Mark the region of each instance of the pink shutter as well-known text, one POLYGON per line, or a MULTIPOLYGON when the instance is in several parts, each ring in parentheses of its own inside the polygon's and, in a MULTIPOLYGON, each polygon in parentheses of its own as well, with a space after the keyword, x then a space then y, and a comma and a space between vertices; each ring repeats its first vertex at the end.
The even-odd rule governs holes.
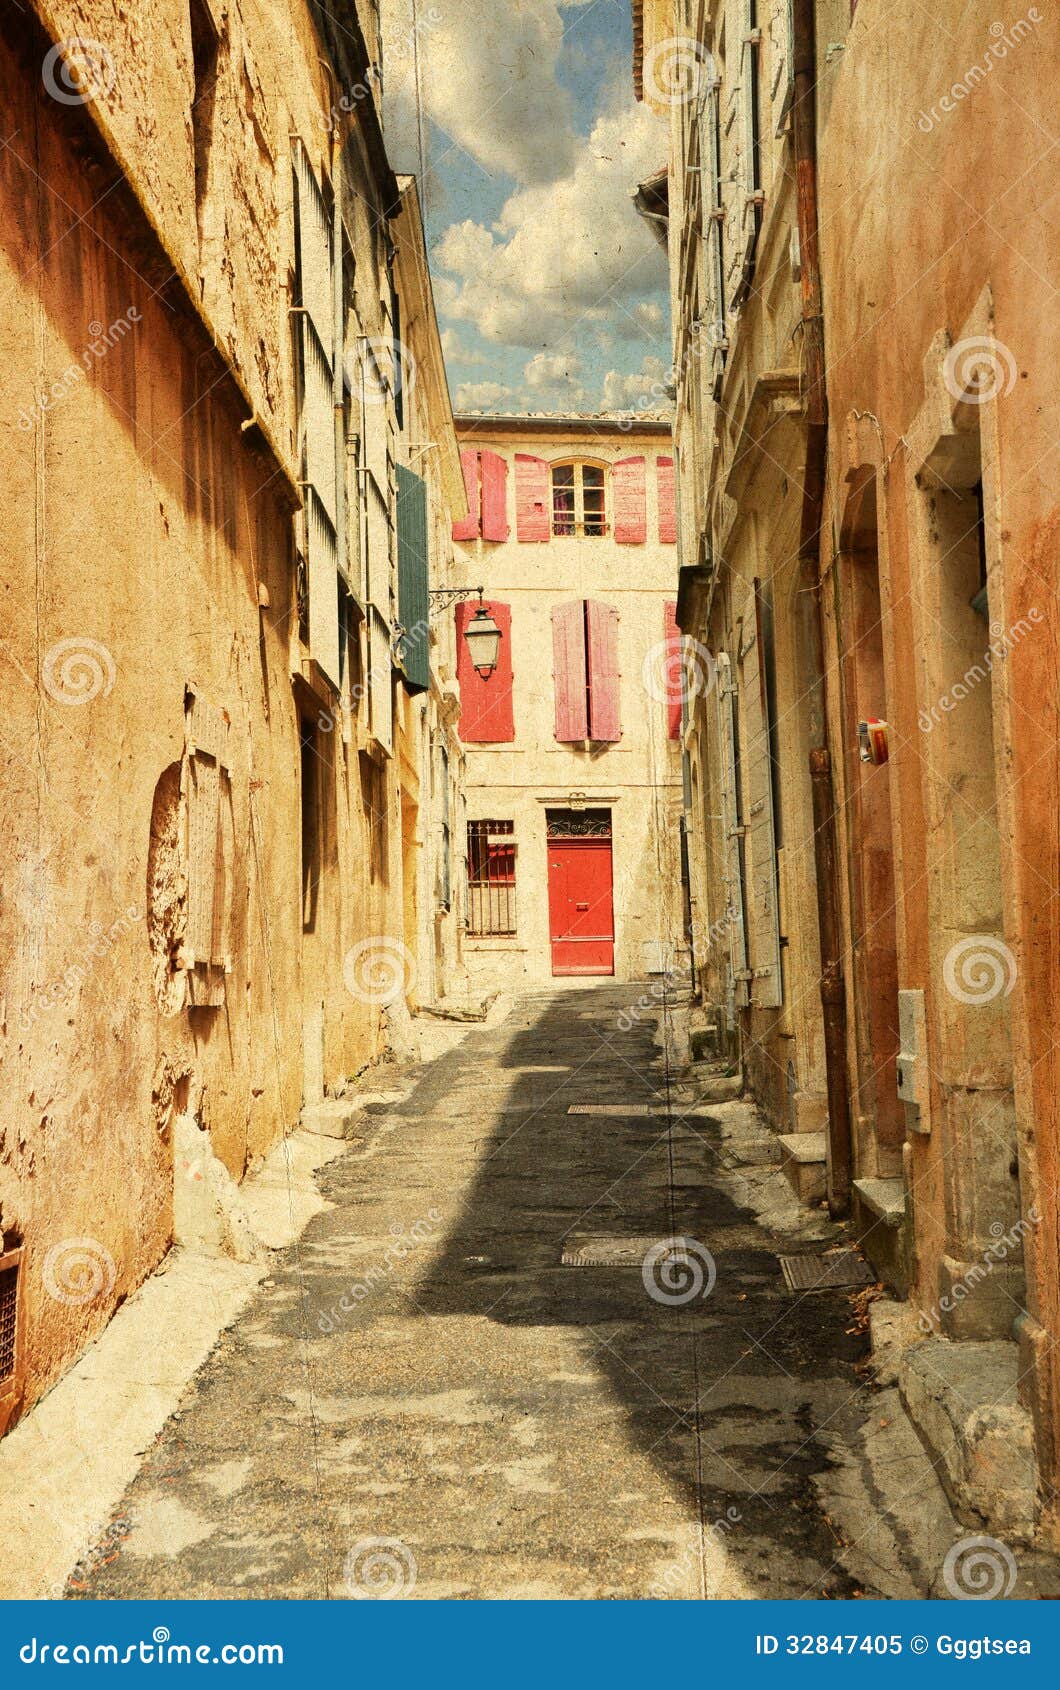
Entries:
POLYGON ((666 655, 665 669, 667 701, 668 737, 672 739, 680 739, 682 730, 682 700, 684 683, 683 670, 683 642, 676 618, 677 605, 675 601, 666 602, 664 623, 665 631, 666 655))
POLYGON ((586 688, 585 609, 583 600, 554 606, 552 613, 554 656, 555 720, 555 739, 560 742, 584 741, 588 736, 588 722, 586 688))
POLYGON ((657 456, 658 524, 659 540, 663 543, 675 543, 677 539, 675 477, 673 457, 667 456, 657 456))
POLYGON ((477 602, 466 601, 456 604, 457 674, 461 705, 459 729, 461 739, 466 743, 509 743, 514 740, 513 677, 511 634, 511 606, 495 601, 486 601, 486 607, 502 632, 497 665, 488 679, 482 677, 472 665, 471 655, 463 636, 467 623, 478 607, 477 602))
POLYGON ((610 606, 594 601, 586 601, 586 618, 588 641, 589 738, 601 742, 613 742, 620 739, 620 677, 618 651, 618 612, 610 606))
POLYGON ((516 453, 515 460, 517 538, 522 543, 548 542, 551 534, 550 497, 551 493, 549 464, 545 461, 531 455, 516 453))
POLYGON ((508 539, 510 531, 506 514, 506 487, 508 472, 508 461, 500 454, 484 449, 481 454, 482 494, 482 537, 487 541, 502 542, 508 539))
POLYGON ((642 456, 616 461, 612 467, 612 478, 614 517, 614 536, 616 543, 629 544, 646 543, 646 498, 645 461, 642 456))
POLYGON ((453 524, 452 535, 454 540, 466 541, 478 538, 480 529, 479 455, 476 449, 468 449, 461 452, 461 463, 469 507, 469 515, 453 524))

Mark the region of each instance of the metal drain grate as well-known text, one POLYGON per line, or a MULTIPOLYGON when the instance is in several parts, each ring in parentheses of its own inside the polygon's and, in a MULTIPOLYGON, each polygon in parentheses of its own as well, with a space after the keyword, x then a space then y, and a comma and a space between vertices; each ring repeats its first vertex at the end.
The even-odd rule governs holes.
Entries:
POLYGON ((874 1275, 863 1259, 853 1250, 843 1250, 831 1255, 825 1256, 809 1253, 793 1255, 782 1255, 778 1258, 788 1289, 793 1292, 812 1291, 851 1287, 874 1283, 874 1275))
POLYGON ((598 1235, 591 1238, 566 1241, 561 1258, 561 1265, 577 1267, 615 1267, 642 1268, 647 1253, 661 1243, 658 1236, 598 1235))
POLYGON ((644 1103, 625 1104, 617 1102, 613 1104, 573 1104, 568 1106, 567 1113, 597 1116, 648 1116, 651 1112, 651 1106, 644 1103))

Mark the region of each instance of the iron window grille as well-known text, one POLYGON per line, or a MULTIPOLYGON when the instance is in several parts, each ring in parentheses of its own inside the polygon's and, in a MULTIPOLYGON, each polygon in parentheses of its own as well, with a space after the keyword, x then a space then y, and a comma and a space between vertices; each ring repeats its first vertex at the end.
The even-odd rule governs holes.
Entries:
POLYGON ((516 846, 514 836, 514 822, 510 820, 480 820, 468 822, 468 905, 467 928, 469 935, 487 937, 514 936, 516 932, 516 846))
POLYGON ((15 1375, 17 1360, 18 1303, 20 1250, 15 1250, 4 1253, 0 1244, 0 1384, 4 1384, 15 1375))

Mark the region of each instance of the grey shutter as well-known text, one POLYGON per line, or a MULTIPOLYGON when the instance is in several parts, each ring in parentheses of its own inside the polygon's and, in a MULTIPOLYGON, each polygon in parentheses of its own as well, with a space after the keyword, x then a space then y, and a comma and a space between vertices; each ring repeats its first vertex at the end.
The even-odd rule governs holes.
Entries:
POLYGON ((774 4, 771 10, 769 24, 771 72, 770 81, 774 134, 781 135, 794 104, 794 0, 780 0, 780 5, 774 4))
POLYGON ((224 1003, 225 977, 231 966, 228 951, 230 896, 228 874, 232 860, 230 771, 228 761, 228 724, 222 712, 206 703, 193 687, 185 689, 185 739, 187 759, 187 911, 185 939, 188 1003, 195 1008, 218 1007, 224 1003))
POLYGON ((401 664, 409 691, 423 692, 429 688, 429 584, 427 490, 424 480, 399 463, 397 467, 397 529, 399 602, 398 617, 403 631, 401 639, 401 664))
POLYGON ((728 348, 724 261, 724 233, 725 212, 722 189, 720 80, 714 80, 708 89, 704 112, 704 136, 706 151, 701 178, 707 189, 703 210, 705 228, 704 281, 707 308, 708 332, 711 349, 711 388, 716 398, 728 348))
POLYGON ((339 584, 340 475, 336 449, 335 392, 336 369, 335 258, 332 215, 301 141, 294 141, 294 194, 297 226, 299 314, 303 387, 299 441, 302 471, 304 506, 304 546, 307 568, 310 653, 334 685, 340 685, 339 584))
POLYGON ((756 1008, 777 1008, 783 1003, 778 901, 778 879, 773 800, 772 765, 767 697, 758 617, 740 653, 741 693, 745 731, 741 741, 741 760, 746 782, 745 868, 748 880, 752 978, 752 1002, 756 1008))
POLYGON ((744 0, 744 32, 741 63, 741 110, 742 126, 741 149, 742 181, 740 228, 740 292, 744 292, 753 269, 761 203, 758 136, 758 84, 760 61, 761 32, 757 24, 757 0, 744 0))
POLYGON ((736 738, 735 687, 728 655, 720 652, 716 659, 716 687, 721 765, 721 803, 724 846, 724 889, 731 975, 736 1006, 745 1006, 749 1001, 749 975, 747 955, 739 800, 736 773, 736 738))

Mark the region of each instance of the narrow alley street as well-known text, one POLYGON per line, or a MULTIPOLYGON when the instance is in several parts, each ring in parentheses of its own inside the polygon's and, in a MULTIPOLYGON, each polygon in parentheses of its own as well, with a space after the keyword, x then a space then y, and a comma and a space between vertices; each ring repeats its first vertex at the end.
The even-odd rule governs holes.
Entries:
POLYGON ((287 1252, 194 1379, 103 1534, 68 1579, 70 1597, 688 1598, 904 1596, 929 1593, 949 1544, 959 1535, 915 1434, 863 1368, 867 1346, 850 1289, 794 1294, 785 1289, 777 1254, 831 1249, 842 1229, 796 1204, 753 1108, 707 1065, 684 1063, 675 1013, 614 986, 526 997, 497 1025, 473 1029, 458 1047, 421 1069, 401 1106, 378 1105, 365 1132, 320 1174, 328 1205, 287 1252), (687 1255, 653 1276, 644 1256, 667 1238, 683 1237, 687 1255))

